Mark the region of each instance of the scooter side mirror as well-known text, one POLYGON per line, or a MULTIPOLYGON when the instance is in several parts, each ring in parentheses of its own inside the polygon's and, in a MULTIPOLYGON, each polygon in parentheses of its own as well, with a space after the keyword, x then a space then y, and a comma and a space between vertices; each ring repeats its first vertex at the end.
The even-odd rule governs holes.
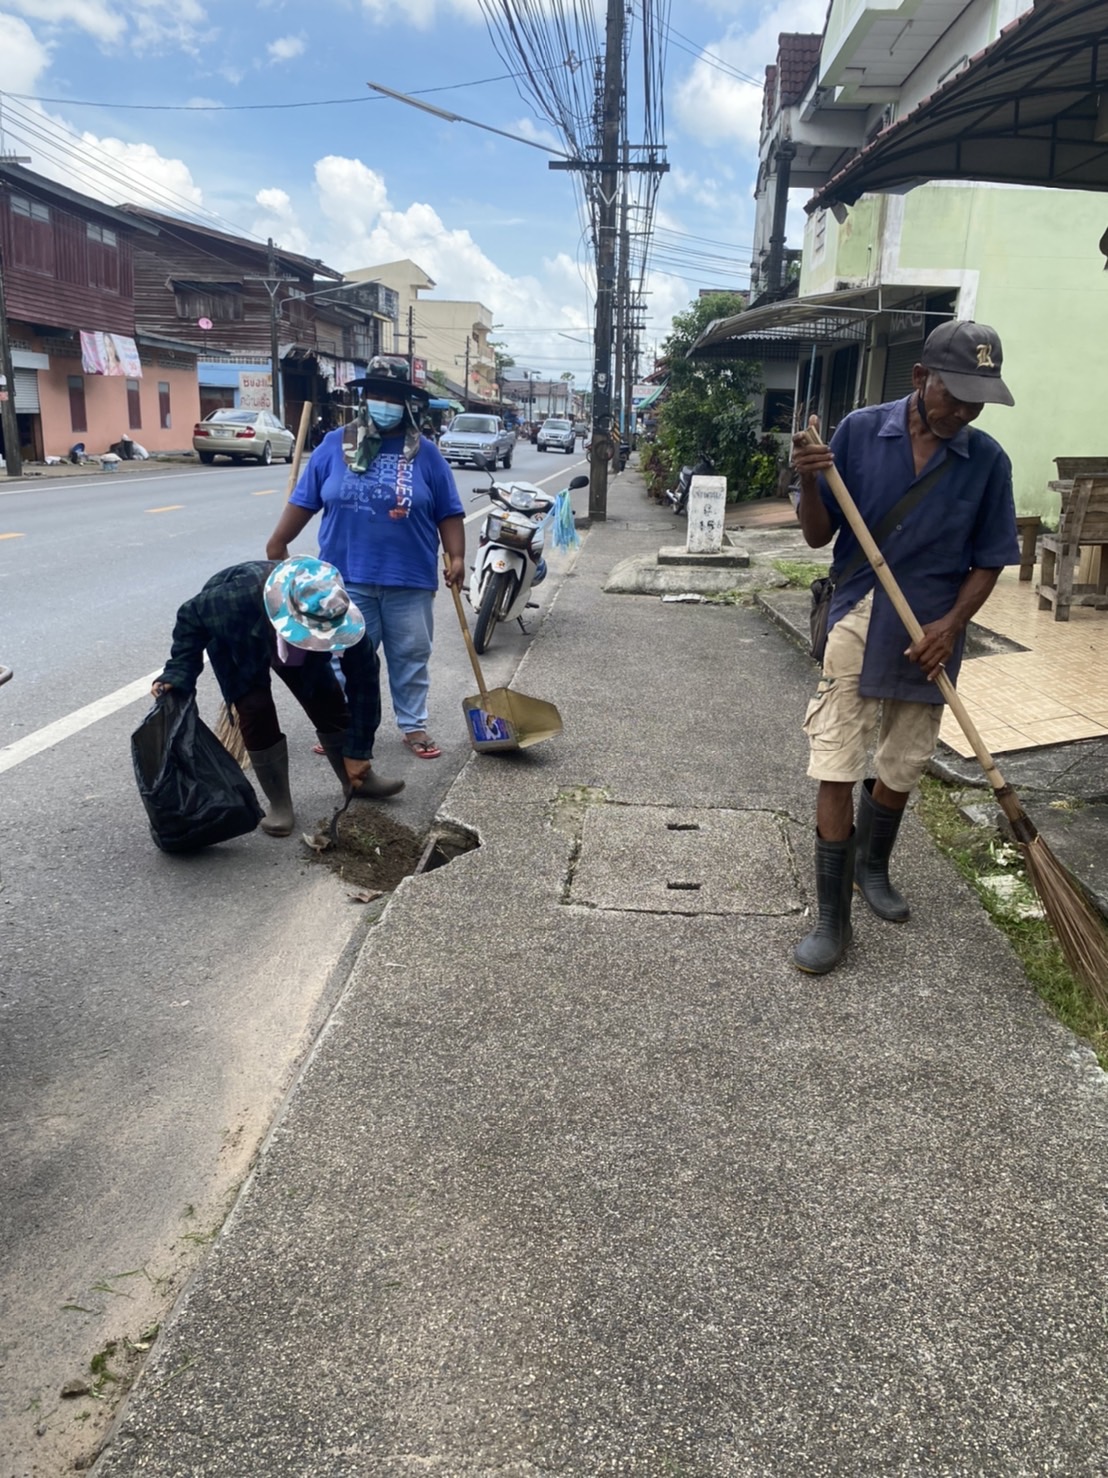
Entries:
POLYGON ((570 491, 589 486, 589 478, 583 475, 578 475, 572 479, 568 486, 570 491))

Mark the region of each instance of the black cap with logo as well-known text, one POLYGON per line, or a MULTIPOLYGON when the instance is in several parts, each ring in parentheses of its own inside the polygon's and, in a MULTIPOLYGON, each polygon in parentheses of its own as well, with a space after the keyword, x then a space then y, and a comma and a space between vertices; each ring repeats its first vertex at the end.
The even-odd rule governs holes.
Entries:
POLYGON ((1013 406, 1015 400, 1001 377, 1003 354, 999 336, 993 328, 971 321, 951 321, 938 326, 925 341, 920 361, 924 367, 939 374, 952 396, 969 403, 992 403, 1013 406))

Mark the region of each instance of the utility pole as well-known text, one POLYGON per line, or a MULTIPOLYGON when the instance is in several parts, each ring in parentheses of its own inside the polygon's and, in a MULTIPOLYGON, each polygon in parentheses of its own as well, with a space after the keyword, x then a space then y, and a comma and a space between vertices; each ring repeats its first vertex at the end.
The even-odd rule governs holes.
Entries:
POLYGON ((409 369, 409 379, 411 380, 414 373, 414 305, 410 305, 408 309, 407 320, 408 353, 409 369))
POLYGON ((20 440, 15 402, 15 381, 8 330, 7 314, 3 280, 3 263, 0 259, 0 375, 3 381, 0 405, 0 421, 3 431, 5 464, 7 477, 19 478, 23 472, 20 440))
POLYGON ((278 340, 278 301, 279 281, 277 277, 274 239, 270 237, 267 244, 268 253, 267 270, 270 281, 266 284, 269 292, 270 304, 271 401, 273 413, 283 423, 283 397, 281 392, 279 347, 278 340))
POLYGON ((614 376, 615 416, 620 441, 626 438, 628 429, 623 415, 624 387, 627 371, 627 341, 630 318, 629 287, 628 181, 627 166, 629 162, 628 140, 624 137, 622 152, 623 170, 619 227, 617 292, 615 338, 615 372, 614 376))
POLYGON ((612 450, 612 376, 613 306, 615 293, 618 179, 622 172, 664 174, 671 166, 660 157, 660 148, 651 144, 633 146, 647 157, 628 162, 628 150, 619 155, 624 116, 623 42, 625 0, 607 0, 601 119, 600 159, 580 158, 550 161, 549 169, 582 171, 589 175, 589 197, 595 202, 596 244, 596 296, 593 385, 588 393, 592 422, 589 510, 590 519, 606 520, 608 473, 612 450))
POLYGON ((594 341, 594 382, 589 501, 590 520, 606 520, 609 465, 612 453, 612 377, 613 301, 616 271, 616 215, 618 184, 618 165, 624 85, 623 60, 624 0, 607 0, 602 121, 601 172, 598 186, 599 208, 597 215, 597 269, 594 341))
POLYGON ((464 396, 463 398, 465 409, 469 410, 469 376, 470 356, 471 336, 467 333, 465 348, 464 375, 464 396))

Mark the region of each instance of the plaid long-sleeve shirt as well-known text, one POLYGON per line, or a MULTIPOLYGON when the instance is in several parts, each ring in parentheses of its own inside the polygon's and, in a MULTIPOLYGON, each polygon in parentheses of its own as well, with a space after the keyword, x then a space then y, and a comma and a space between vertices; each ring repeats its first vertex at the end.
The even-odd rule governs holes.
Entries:
MULTIPOLYGON (((271 668, 277 661, 276 632, 267 615, 263 595, 265 582, 276 563, 268 561, 255 561, 232 566, 212 576, 198 594, 180 606, 173 634, 171 656, 158 680, 187 693, 194 690, 202 670, 205 649, 224 699, 232 705, 252 690, 271 686, 271 668)), ((364 639, 340 654, 351 721, 343 751, 350 759, 370 759, 380 718, 379 662, 372 644, 364 639)), ((316 664, 329 671, 330 653, 304 652, 305 664, 316 664)))

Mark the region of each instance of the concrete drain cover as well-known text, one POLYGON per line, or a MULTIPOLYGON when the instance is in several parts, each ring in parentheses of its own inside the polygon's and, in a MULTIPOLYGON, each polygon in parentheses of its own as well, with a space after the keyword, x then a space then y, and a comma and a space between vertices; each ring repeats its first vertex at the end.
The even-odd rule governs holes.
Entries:
POLYGON ((580 849, 567 901, 609 910, 777 916, 798 913, 803 908, 782 824, 772 813, 758 811, 690 810, 608 804, 586 808, 580 849))

